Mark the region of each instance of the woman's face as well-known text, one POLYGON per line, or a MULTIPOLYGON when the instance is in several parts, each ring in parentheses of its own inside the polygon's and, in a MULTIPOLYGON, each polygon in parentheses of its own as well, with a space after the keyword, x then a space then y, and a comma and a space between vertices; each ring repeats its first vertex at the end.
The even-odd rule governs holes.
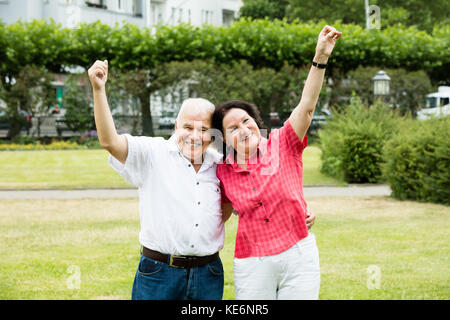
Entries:
POLYGON ((225 143, 234 148, 238 157, 242 158, 251 156, 257 150, 261 137, 259 129, 255 121, 245 110, 238 108, 231 108, 225 115, 222 121, 224 132, 225 143))

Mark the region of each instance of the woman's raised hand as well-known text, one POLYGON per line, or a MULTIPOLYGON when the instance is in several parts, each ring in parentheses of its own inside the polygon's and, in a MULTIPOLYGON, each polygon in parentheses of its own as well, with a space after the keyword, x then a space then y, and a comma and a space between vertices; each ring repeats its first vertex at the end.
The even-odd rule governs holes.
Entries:
MULTIPOLYGON (((343 34, 338 31, 333 27, 326 25, 319 34, 317 43, 316 48, 316 57, 319 57, 327 59, 331 54, 338 38, 343 34)), ((325 61, 315 61, 321 63, 325 61)))

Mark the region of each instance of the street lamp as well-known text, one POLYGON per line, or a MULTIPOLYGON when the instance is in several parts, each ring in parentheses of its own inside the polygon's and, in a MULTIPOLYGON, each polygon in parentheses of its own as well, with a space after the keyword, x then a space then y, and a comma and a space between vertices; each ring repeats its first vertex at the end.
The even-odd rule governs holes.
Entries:
POLYGON ((384 97, 389 95, 390 87, 390 78, 384 71, 380 70, 372 79, 373 85, 373 93, 375 97, 384 97))

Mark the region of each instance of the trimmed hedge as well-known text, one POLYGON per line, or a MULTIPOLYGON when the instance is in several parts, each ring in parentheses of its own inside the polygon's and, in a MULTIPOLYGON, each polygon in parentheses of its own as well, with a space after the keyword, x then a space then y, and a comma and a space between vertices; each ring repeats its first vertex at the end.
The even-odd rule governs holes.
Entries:
MULTIPOLYGON (((16 75, 22 66, 29 64, 46 67, 49 71, 60 72, 64 66, 77 65, 87 68, 96 60, 109 59, 111 67, 124 70, 141 69, 148 70, 161 63, 172 61, 179 61, 199 59, 211 59, 222 64, 245 59, 256 68, 263 67, 281 68, 286 62, 293 66, 300 67, 309 64, 313 56, 319 32, 327 22, 323 21, 316 23, 289 23, 285 21, 251 20, 242 19, 225 28, 206 25, 198 28, 184 23, 176 26, 160 26, 154 31, 128 24, 122 27, 110 27, 99 22, 82 25, 74 30, 64 29, 56 23, 43 21, 19 22, 7 26, 0 24, 0 74, 5 75, 16 75)), ((407 70, 425 70, 435 81, 450 82, 448 70, 450 66, 450 26, 442 26, 434 30, 432 35, 413 27, 394 26, 381 30, 365 29, 354 24, 334 24, 343 34, 331 57, 328 71, 331 75, 334 70, 345 73, 356 68, 360 65, 387 68, 403 68, 407 70)))
POLYGON ((383 146, 393 133, 395 133, 396 127, 395 122, 401 119, 399 115, 387 106, 377 101, 373 106, 367 107, 362 104, 359 98, 354 96, 351 101, 350 105, 339 112, 334 114, 332 118, 319 132, 320 146, 322 150, 322 164, 321 171, 326 174, 346 181, 350 183, 373 183, 381 181, 381 165, 383 161, 382 156, 383 146))
POLYGON ((383 165, 383 172, 392 189, 392 196, 399 199, 411 199, 428 202, 440 203, 450 205, 450 115, 443 119, 435 119, 424 121, 409 121, 402 125, 398 133, 386 144, 383 154, 385 161, 383 165))

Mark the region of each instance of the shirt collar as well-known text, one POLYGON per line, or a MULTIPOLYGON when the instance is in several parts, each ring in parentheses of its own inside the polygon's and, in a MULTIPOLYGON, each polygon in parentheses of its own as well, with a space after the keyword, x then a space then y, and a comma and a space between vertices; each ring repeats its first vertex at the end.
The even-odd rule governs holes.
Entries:
POLYGON ((265 137, 261 137, 260 143, 258 144, 257 153, 250 158, 252 163, 247 164, 247 169, 240 168, 234 158, 233 153, 233 152, 228 153, 227 157, 226 155, 225 163, 229 165, 237 172, 241 172, 248 171, 252 170, 257 167, 261 164, 261 161, 267 153, 267 145, 268 141, 265 137), (257 157, 255 162, 254 157, 257 157))

